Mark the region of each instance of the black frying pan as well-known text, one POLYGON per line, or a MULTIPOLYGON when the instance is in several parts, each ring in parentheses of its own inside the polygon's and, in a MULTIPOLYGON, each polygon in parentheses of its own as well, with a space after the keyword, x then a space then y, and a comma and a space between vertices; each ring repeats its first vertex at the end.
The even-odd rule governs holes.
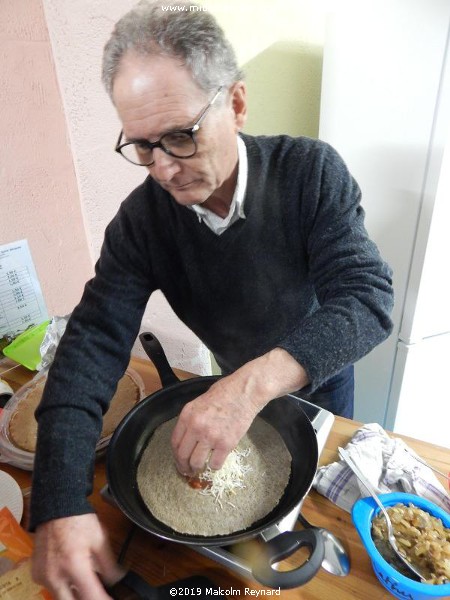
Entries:
MULTIPOLYGON (((155 518, 145 505, 137 488, 136 474, 141 455, 155 429, 164 422, 178 415, 185 404, 207 391, 219 377, 199 377, 183 381, 178 380, 168 363, 163 350, 157 339, 151 333, 144 333, 139 336, 144 349, 156 366, 164 387, 141 401, 125 417, 117 428, 110 442, 107 457, 107 475, 110 492, 120 508, 132 521, 145 530, 165 539, 185 544, 208 546, 223 546, 251 539, 279 522, 298 506, 311 487, 318 463, 318 452, 317 439, 311 423, 294 398, 286 396, 272 400, 259 414, 280 433, 292 457, 290 480, 283 496, 277 506, 267 515, 248 528, 228 535, 210 536, 196 536, 178 533, 155 518)), ((253 567, 253 575, 259 582, 272 587, 292 588, 304 584, 315 575, 321 564, 324 552, 322 536, 312 529, 283 533, 267 542, 259 560, 253 567), (279 572, 270 568, 274 562, 284 559, 303 546, 307 546, 312 554, 301 567, 291 571, 279 572)))

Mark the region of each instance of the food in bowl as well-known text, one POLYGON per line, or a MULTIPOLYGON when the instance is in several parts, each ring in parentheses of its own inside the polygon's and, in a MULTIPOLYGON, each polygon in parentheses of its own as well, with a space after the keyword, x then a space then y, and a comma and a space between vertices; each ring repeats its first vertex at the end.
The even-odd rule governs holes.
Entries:
MULTIPOLYGON (((432 585, 418 581, 410 576, 405 576, 385 559, 378 550, 372 537, 372 522, 380 511, 373 497, 360 498, 352 507, 352 519, 371 562, 374 573, 380 582, 393 596, 402 600, 435 600, 439 598, 450 598, 450 583, 444 583, 440 585, 432 585)), ((378 498, 386 509, 402 503, 407 506, 411 503, 418 508, 441 520, 444 526, 450 529, 450 513, 431 501, 415 494, 402 492, 394 492, 385 494, 380 494, 378 498)))
MULTIPOLYGON (((441 519, 435 517, 426 511, 411 503, 407 505, 398 503, 393 506, 386 508, 392 523, 399 552, 414 566, 422 573, 427 583, 432 584, 445 584, 450 582, 450 529, 444 526, 441 519)), ((395 568, 406 576, 411 574, 395 555, 388 541, 386 520, 381 512, 372 520, 372 538, 381 555, 395 568)))

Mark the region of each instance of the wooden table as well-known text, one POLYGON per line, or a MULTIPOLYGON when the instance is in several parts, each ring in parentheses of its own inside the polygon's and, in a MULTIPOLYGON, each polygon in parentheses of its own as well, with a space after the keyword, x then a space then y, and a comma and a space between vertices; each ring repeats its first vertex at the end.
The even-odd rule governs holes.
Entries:
MULTIPOLYGON (((286 600, 351 600, 389 599, 393 597, 380 585, 373 573, 369 559, 351 522, 350 515, 313 490, 304 501, 302 512, 313 524, 322 526, 337 534, 350 554, 351 572, 347 577, 337 577, 329 574, 322 569, 309 583, 300 588, 282 591, 281 596, 286 600)), ((125 565, 139 574, 152 585, 159 585, 196 574, 210 577, 230 598, 248 598, 251 591, 268 590, 252 581, 246 580, 214 561, 181 544, 165 541, 139 529, 133 537, 125 558, 125 565)), ((130 522, 118 509, 104 502, 99 493, 106 481, 104 460, 100 459, 95 469, 94 492, 90 498, 109 534, 114 550, 118 554, 130 528, 130 522)), ((337 459, 337 447, 345 445, 361 423, 337 417, 320 459, 320 464, 327 464, 337 459)), ((450 471, 450 450, 399 435, 430 464, 445 472, 450 471)), ((161 387, 157 374, 151 362, 133 358, 132 365, 142 376, 149 394, 161 387)), ((25 491, 30 485, 30 473, 1 463, 0 468, 10 473, 25 491)), ((20 367, 4 377, 16 389, 30 378, 30 372, 20 367)), ((286 561, 286 567, 300 564, 301 560, 292 557, 286 561)), ((186 373, 178 372, 181 378, 189 377, 186 373)))

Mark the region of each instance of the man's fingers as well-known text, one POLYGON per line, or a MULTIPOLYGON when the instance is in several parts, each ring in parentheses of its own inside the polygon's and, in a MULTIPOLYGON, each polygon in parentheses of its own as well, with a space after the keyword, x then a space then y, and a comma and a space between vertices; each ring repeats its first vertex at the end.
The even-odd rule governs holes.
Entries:
POLYGON ((192 468, 190 460, 192 454, 197 444, 197 440, 192 436, 187 431, 177 447, 172 446, 175 457, 177 469, 182 475, 191 475, 195 474, 196 470, 192 468))
POLYGON ((208 467, 214 470, 220 469, 223 465, 229 453, 233 448, 222 448, 212 449, 208 443, 203 444, 194 440, 186 440, 186 445, 178 447, 178 457, 182 454, 183 460, 181 461, 177 460, 177 468, 180 473, 184 475, 194 475, 203 471, 208 467))
POLYGON ((85 569, 81 565, 77 572, 72 574, 72 581, 63 580, 59 581, 54 578, 48 581, 39 581, 38 577, 34 579, 48 589, 52 596, 53 600, 110 600, 110 596, 106 592, 102 583, 98 575, 92 570, 90 564, 85 569))
POLYGON ((209 458, 209 465, 211 469, 215 470, 219 470, 223 465, 229 453, 232 449, 214 449, 211 454, 209 458))
POLYGON ((252 403, 248 400, 240 387, 236 386, 231 376, 222 379, 212 385, 208 391, 189 402, 184 406, 179 416, 171 438, 172 448, 177 468, 181 474, 192 476, 204 470, 207 465, 216 470, 221 468, 227 456, 236 446, 249 427, 256 414, 252 403))
POLYGON ((186 433, 186 427, 180 418, 178 419, 175 427, 171 437, 171 442, 173 450, 177 450, 183 439, 186 433))
POLYGON ((70 584, 69 588, 72 594, 71 599, 88 600, 110 600, 110 597, 107 593, 98 574, 93 571, 91 563, 81 566, 77 571, 72 574, 73 578, 70 584))
POLYGON ((209 459, 212 451, 209 445, 205 444, 197 443, 191 454, 189 461, 189 464, 193 472, 200 472, 204 471, 209 464, 209 459))
POLYGON ((32 565, 33 578, 48 589, 55 600, 111 600, 103 586, 102 581, 114 583, 121 578, 122 570, 115 562, 107 537, 95 514, 88 513, 82 515, 55 519, 39 525, 36 531, 32 565))
MULTIPOLYGON (((52 585, 47 585, 46 588, 52 594, 52 599, 57 600, 78 600, 78 596, 74 595, 75 590, 71 589, 68 582, 62 582, 56 587, 50 586, 52 585)), ((39 582, 41 585, 45 585, 43 583, 39 582)))
POLYGON ((107 539, 106 534, 99 552, 97 552, 92 557, 95 571, 99 573, 103 583, 110 587, 114 585, 125 576, 126 571, 122 566, 118 564, 107 539))

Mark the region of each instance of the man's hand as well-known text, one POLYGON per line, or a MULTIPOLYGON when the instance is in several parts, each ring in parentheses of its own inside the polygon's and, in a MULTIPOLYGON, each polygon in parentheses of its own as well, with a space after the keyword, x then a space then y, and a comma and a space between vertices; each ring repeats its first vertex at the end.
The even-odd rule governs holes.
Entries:
POLYGON ((172 447, 179 472, 185 475, 193 475, 203 470, 208 465, 213 469, 220 469, 227 456, 247 431, 258 412, 272 399, 297 390, 303 387, 309 382, 307 374, 301 365, 283 349, 278 348, 246 364, 231 375, 221 378, 210 387, 208 391, 184 406, 172 435, 172 447))
POLYGON ((258 411, 257 403, 253 403, 251 398, 246 397, 238 387, 234 385, 233 380, 228 378, 222 378, 212 385, 207 392, 185 405, 180 415, 172 436, 172 444, 178 471, 185 475, 192 475, 205 469, 207 463, 213 470, 221 467, 229 452, 234 448, 250 426, 258 411))
POLYGON ((36 531, 32 567, 32 574, 35 581, 48 589, 55 600, 109 600, 110 596, 104 590, 102 581, 109 586, 113 585, 124 576, 125 572, 117 563, 114 557, 107 538, 95 514, 85 514, 83 515, 57 519, 41 524, 36 531))

